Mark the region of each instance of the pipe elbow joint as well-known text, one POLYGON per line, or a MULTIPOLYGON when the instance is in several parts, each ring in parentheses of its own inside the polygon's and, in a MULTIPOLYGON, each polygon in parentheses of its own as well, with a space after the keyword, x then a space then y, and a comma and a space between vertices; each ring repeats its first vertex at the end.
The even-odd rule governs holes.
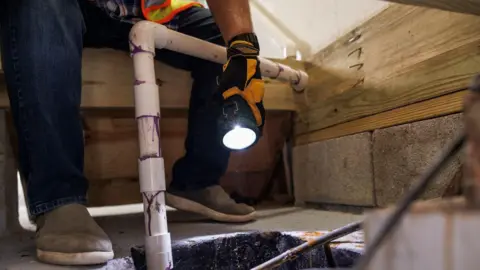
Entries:
POLYGON ((298 79, 297 81, 292 83, 291 85, 294 90, 298 92, 302 92, 307 87, 309 78, 308 74, 306 72, 299 70, 297 72, 298 79))
POLYGON ((129 35, 130 51, 134 54, 137 52, 149 52, 155 55, 155 47, 160 49, 165 47, 167 39, 166 38, 168 29, 163 25, 152 22, 145 20, 135 23, 135 24, 130 31, 129 35))

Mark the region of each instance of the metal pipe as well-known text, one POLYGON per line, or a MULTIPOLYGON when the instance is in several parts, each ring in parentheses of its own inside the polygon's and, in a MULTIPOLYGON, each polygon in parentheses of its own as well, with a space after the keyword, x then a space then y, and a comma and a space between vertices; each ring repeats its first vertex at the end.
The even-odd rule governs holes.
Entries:
MULTIPOLYGON (((227 61, 226 48, 189 36, 173 31, 162 25, 147 21, 142 21, 135 24, 132 29, 129 36, 131 55, 133 59, 135 80, 134 86, 135 106, 135 112, 138 126, 140 151, 139 164, 139 178, 144 207, 146 236, 145 237, 145 249, 147 269, 173 269, 173 264, 171 245, 171 239, 167 225, 165 198, 166 189, 164 163, 161 151, 160 136, 160 105, 158 87, 156 83, 154 64, 155 49, 166 49, 223 64, 227 61)), ((273 62, 267 59, 259 58, 261 71, 263 76, 272 78, 287 82, 297 91, 303 90, 308 82, 308 76, 305 72, 293 69, 288 66, 273 62)))
POLYGON ((298 255, 309 250, 314 247, 318 245, 323 245, 328 243, 336 239, 360 230, 363 222, 355 222, 334 230, 322 236, 320 236, 310 241, 308 241, 298 246, 288 250, 264 263, 253 268, 250 270, 256 270, 273 269, 288 261, 296 259, 298 255))

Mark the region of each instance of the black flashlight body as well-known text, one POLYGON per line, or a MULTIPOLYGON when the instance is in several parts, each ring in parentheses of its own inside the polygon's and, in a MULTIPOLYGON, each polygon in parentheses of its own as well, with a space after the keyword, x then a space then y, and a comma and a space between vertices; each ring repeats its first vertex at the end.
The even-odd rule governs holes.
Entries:
MULTIPOLYGON (((219 131, 219 140, 222 141, 225 135, 232 130, 237 127, 246 128, 251 130, 255 133, 256 137, 254 142, 249 146, 242 149, 237 150, 228 148, 229 150, 236 151, 241 151, 249 149, 257 143, 259 139, 262 135, 262 128, 258 127, 254 116, 249 105, 242 97, 238 95, 234 95, 223 101, 222 111, 218 121, 219 131)), ((223 146, 227 148, 224 144, 223 146)))

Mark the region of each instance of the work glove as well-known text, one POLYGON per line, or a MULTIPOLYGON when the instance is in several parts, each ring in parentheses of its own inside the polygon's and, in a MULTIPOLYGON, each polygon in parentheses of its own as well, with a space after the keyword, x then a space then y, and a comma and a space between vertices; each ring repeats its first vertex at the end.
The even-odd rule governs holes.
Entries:
POLYGON ((260 69, 260 63, 258 59, 260 49, 258 41, 254 33, 242 34, 235 37, 228 42, 227 57, 227 61, 223 68, 223 72, 219 81, 219 89, 225 102, 236 100, 240 97, 247 103, 255 121, 257 126, 261 132, 263 128, 265 119, 265 110, 263 104, 263 100, 265 88, 260 69))

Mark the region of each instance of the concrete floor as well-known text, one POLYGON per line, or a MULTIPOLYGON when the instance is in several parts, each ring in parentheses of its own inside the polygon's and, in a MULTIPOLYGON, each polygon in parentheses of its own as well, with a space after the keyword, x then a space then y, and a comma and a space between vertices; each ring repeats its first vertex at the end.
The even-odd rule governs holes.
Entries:
MULTIPOLYGON (((258 210, 258 221, 246 224, 223 224, 205 221, 189 214, 172 210, 168 212, 169 226, 173 240, 177 240, 197 236, 246 231, 259 230, 306 231, 327 230, 336 228, 361 219, 362 215, 357 215, 291 207, 283 208, 258 210)), ((35 260, 34 235, 33 226, 26 226, 27 230, 0 240, 0 269, 17 270, 25 270, 36 269, 40 270, 73 269, 113 269, 112 266, 82 267, 63 267, 41 264, 35 260)), ((95 217, 109 235, 113 242, 116 258, 130 256, 130 247, 142 244, 144 231, 143 213, 101 217, 95 217)), ((136 212, 142 208, 134 204, 128 212, 136 212)), ((101 215, 97 211, 94 215, 101 215)), ((24 225, 26 220, 21 221, 24 225)))

